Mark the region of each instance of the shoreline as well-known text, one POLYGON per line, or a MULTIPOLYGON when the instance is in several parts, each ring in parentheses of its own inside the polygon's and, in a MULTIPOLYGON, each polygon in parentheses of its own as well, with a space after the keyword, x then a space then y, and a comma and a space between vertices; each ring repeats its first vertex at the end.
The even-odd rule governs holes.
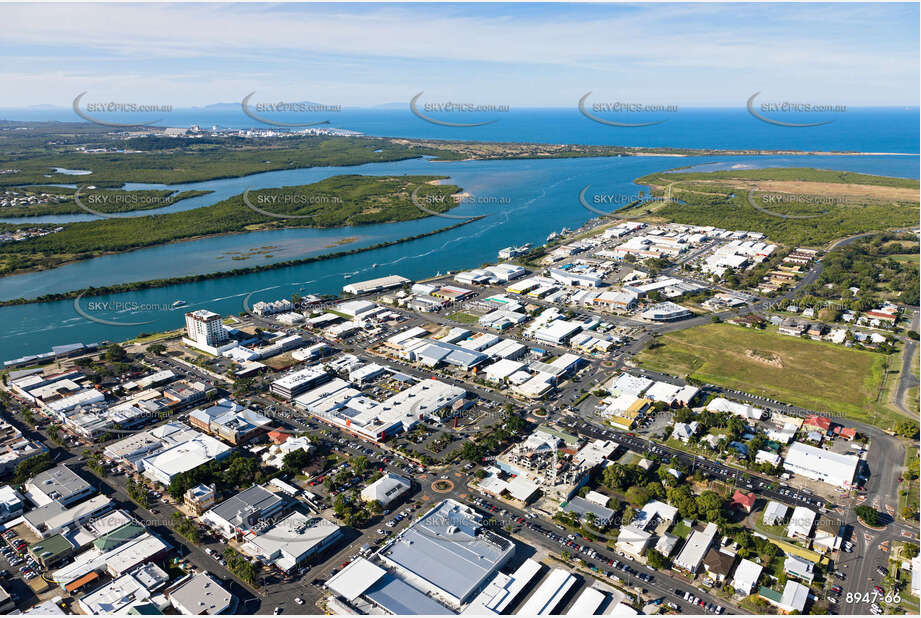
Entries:
POLYGON ((293 260, 289 260, 266 265, 247 267, 224 271, 134 282, 60 292, 27 299, 23 298, 0 301, 0 307, 45 303, 73 299, 82 294, 90 297, 166 287, 202 281, 235 277, 269 270, 273 270, 344 257, 413 241, 450 231, 482 219, 484 216, 477 216, 450 226, 411 236, 354 249, 293 260))

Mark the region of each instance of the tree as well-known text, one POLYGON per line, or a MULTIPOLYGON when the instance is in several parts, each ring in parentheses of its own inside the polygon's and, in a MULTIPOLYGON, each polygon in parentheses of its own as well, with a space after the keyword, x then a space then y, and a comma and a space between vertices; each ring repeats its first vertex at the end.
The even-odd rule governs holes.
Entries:
POLYGON ((15 475, 14 482, 18 483, 22 483, 39 473, 54 467, 54 461, 48 452, 30 457, 19 462, 15 469, 15 475))
POLYGON ((164 344, 158 343, 154 343, 148 347, 148 351, 156 355, 161 355, 167 350, 164 344))
POLYGON ((639 507, 645 505, 649 500, 649 494, 645 487, 639 486, 632 486, 626 491, 625 498, 631 505, 639 507))
POLYGON ((919 547, 917 544, 909 543, 905 543, 903 546, 902 553, 905 558, 911 559, 919 555, 919 547))
POLYGON ((111 344, 106 350, 104 354, 105 360, 111 362, 124 362, 127 358, 127 354, 121 346, 117 344, 111 344))
POLYGON ((350 463, 352 467, 355 471, 359 475, 363 473, 368 469, 369 465, 368 460, 366 456, 361 455, 351 459, 350 463))
POLYGON ((488 474, 484 469, 480 468, 476 470, 474 474, 476 478, 481 480, 487 477, 489 475, 488 474))
POLYGON ((312 455, 303 449, 298 449, 284 454, 282 461, 283 464, 282 469, 286 474, 299 474, 303 469, 309 465, 312 459, 312 455))
POLYGON ((854 508, 856 514, 863 522, 870 526, 877 527, 882 525, 882 515, 877 511, 871 507, 866 505, 859 505, 854 508))
POLYGON ((671 561, 667 557, 657 550, 653 548, 648 550, 646 556, 648 565, 655 570, 663 571, 669 569, 671 565, 671 561))

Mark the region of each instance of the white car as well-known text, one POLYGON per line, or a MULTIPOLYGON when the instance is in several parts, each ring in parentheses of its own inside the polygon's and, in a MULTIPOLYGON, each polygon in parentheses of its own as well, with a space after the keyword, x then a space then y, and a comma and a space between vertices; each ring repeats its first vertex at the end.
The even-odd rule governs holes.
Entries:
POLYGON ((304 604, 304 600, 299 597, 297 597, 293 600, 299 605, 303 605, 304 604))
POLYGON ((280 607, 275 607, 273 611, 274 616, 275 615, 277 615, 281 614, 282 610, 282 608, 280 607))

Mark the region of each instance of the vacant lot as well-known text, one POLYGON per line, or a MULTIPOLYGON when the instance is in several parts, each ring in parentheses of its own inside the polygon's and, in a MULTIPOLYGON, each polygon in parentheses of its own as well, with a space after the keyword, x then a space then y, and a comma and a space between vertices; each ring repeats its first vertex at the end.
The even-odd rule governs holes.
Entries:
POLYGON ((643 367, 679 375, 689 375, 702 381, 765 396, 836 416, 841 415, 886 426, 898 418, 895 412, 876 403, 885 365, 885 357, 879 354, 757 330, 723 324, 709 324, 659 337, 657 346, 640 354, 637 360, 643 367), (764 351, 770 351, 770 358, 765 358, 764 351))

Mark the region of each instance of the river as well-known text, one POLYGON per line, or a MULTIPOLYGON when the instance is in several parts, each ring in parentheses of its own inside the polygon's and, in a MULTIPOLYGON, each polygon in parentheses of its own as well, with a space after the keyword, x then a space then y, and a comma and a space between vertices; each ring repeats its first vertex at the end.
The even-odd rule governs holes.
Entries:
MULTIPOLYGON (((251 302, 289 297, 293 293, 337 293, 345 283, 394 273, 415 279, 495 261, 497 250, 515 243, 542 244, 550 232, 577 228, 596 215, 581 206, 578 197, 585 185, 592 185, 588 194, 620 194, 629 197, 644 189, 633 184, 633 179, 655 171, 685 166, 730 167, 812 167, 918 178, 917 156, 805 156, 801 157, 626 157, 579 159, 437 162, 423 159, 340 168, 317 168, 271 172, 244 177, 170 186, 179 190, 206 189, 214 192, 167 207, 175 211, 201 207, 252 188, 305 184, 337 174, 430 174, 450 176, 450 181, 486 203, 467 202, 452 210, 451 215, 487 215, 483 219, 455 230, 390 247, 313 263, 252 274, 81 300, 83 310, 103 319, 134 324, 116 326, 99 324, 78 315, 71 300, 0 308, 0 320, 8 326, 0 334, 0 360, 49 350, 52 345, 128 339, 138 334, 182 326, 185 310, 205 308, 224 314, 241 312, 243 298, 255 290, 251 302), (88 311, 89 301, 141 307, 137 310, 108 311, 98 307, 88 311), (167 308, 178 298, 188 303, 180 309, 167 308)), ((0 299, 10 299, 119 283, 234 269, 365 246, 437 229, 458 222, 437 216, 408 222, 322 230, 304 229, 247 233, 182 242, 88 260, 47 271, 4 278, 0 284, 0 299)), ((158 185, 131 184, 128 189, 162 188, 158 185)))

